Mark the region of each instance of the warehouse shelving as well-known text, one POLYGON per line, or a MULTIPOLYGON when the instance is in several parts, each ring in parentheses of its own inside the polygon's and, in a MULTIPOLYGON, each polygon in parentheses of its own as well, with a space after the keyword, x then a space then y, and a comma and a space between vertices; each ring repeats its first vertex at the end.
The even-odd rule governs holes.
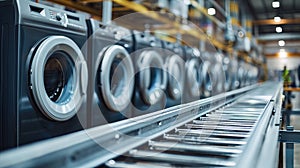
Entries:
MULTIPOLYGON (((219 50, 223 50, 231 55, 235 52, 231 44, 227 44, 223 41, 218 40, 213 36, 207 36, 203 31, 199 31, 199 27, 195 28, 195 25, 193 25, 188 22, 184 21, 184 19, 177 16, 173 15, 166 9, 161 9, 157 7, 152 4, 143 4, 137 3, 133 1, 127 0, 112 0, 113 3, 120 6, 113 6, 112 10, 112 14, 118 17, 117 13, 127 13, 138 12, 145 16, 145 21, 154 22, 161 24, 161 26, 151 27, 151 31, 167 34, 169 36, 164 36, 164 39, 171 41, 175 41, 177 34, 181 34, 182 37, 194 38, 194 40, 205 41, 210 43, 219 50)), ((55 3, 67 6, 67 7, 86 12, 92 15, 94 18, 99 19, 102 17, 101 12, 102 8, 96 8, 92 4, 98 4, 105 1, 103 0, 80 0, 76 1, 68 0, 47 0, 55 3)), ((195 10, 199 12, 218 26, 222 28, 225 24, 214 16, 208 15, 207 13, 207 9, 194 0, 190 0, 190 4, 192 5, 195 10)), ((248 63, 256 65, 262 67, 266 73, 267 71, 267 65, 260 60, 253 58, 251 58, 247 52, 237 52, 237 56, 241 59, 248 63)), ((137 27, 132 27, 130 24, 122 25, 132 29, 137 27)))

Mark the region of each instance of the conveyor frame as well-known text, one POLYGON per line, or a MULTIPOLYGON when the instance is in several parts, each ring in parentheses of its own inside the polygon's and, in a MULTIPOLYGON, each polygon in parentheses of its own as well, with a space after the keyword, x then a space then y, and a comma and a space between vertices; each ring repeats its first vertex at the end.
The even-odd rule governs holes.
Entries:
MULTIPOLYGON (((207 113, 217 109, 236 100, 247 92, 263 85, 253 85, 241 89, 221 94, 205 99, 173 107, 153 113, 114 123, 89 129, 60 137, 47 140, 4 152, 0 154, 0 167, 39 167, 43 166, 52 167, 94 167, 100 165, 113 158, 123 154, 128 151, 156 137, 207 113)), ((267 108, 267 113, 259 120, 263 120, 263 126, 257 127, 255 133, 259 136, 266 133, 266 129, 269 125, 270 115, 275 116, 276 120, 279 120, 273 106, 275 101, 282 90, 279 84, 276 92, 267 108)), ((249 157, 255 158, 260 147, 256 145, 256 148, 246 152, 249 157)), ((247 162, 248 158, 244 160, 239 165, 254 164, 247 162)), ((256 141, 264 141, 262 137, 256 141)))

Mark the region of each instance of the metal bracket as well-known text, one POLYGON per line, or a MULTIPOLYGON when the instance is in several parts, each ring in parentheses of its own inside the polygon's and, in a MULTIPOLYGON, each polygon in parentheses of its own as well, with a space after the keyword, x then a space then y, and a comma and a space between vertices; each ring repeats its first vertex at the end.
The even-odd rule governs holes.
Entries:
POLYGON ((286 168, 293 168, 294 166, 294 143, 300 143, 300 131, 294 131, 294 127, 292 126, 287 126, 287 131, 283 130, 279 132, 279 141, 281 142, 285 142, 286 144, 286 168))
POLYGON ((298 110, 283 110, 282 112, 283 114, 296 115, 300 115, 300 110, 296 111, 298 110))
POLYGON ((284 121, 283 119, 284 123, 282 123, 286 126, 290 126, 290 116, 293 115, 300 115, 300 111, 290 110, 282 110, 282 114, 284 121))
POLYGON ((280 142, 291 143, 300 143, 300 132, 299 130, 289 131, 285 130, 281 130, 279 133, 279 140, 280 142))

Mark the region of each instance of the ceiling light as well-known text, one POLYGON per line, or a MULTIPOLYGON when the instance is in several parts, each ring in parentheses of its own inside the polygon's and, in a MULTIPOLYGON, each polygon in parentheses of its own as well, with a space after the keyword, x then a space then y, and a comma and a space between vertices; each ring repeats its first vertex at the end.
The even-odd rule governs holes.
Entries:
POLYGON ((215 8, 208 8, 208 14, 211 15, 215 15, 216 13, 216 12, 215 8))
POLYGON ((277 33, 281 33, 282 31, 282 27, 276 27, 276 31, 277 33))
POLYGON ((282 58, 286 58, 287 57, 287 53, 284 49, 280 49, 279 53, 279 57, 282 58))
POLYGON ((189 5, 191 4, 190 0, 184 0, 184 4, 189 5))
POLYGON ((280 6, 280 2, 279 1, 276 1, 272 2, 272 7, 275 8, 279 8, 280 6))
POLYGON ((275 16, 274 18, 274 22, 280 22, 281 20, 282 19, 278 16, 275 16))
POLYGON ((283 46, 285 46, 285 41, 283 40, 279 40, 278 43, 278 45, 282 47, 283 46))

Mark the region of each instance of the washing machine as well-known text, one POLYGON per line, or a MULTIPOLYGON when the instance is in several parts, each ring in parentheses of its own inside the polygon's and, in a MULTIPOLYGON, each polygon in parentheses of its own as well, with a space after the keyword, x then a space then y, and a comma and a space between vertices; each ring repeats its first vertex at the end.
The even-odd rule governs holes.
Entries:
POLYGON ((247 63, 246 65, 245 63, 245 67, 244 82, 244 86, 249 86, 251 81, 251 76, 252 76, 251 72, 252 74, 251 69, 251 65, 247 63))
POLYGON ((247 80, 246 84, 249 85, 251 85, 257 83, 258 72, 258 68, 255 66, 251 64, 248 64, 247 69, 248 71, 247 76, 247 80))
POLYGON ((202 98, 206 98, 212 96, 214 92, 213 88, 213 84, 215 80, 215 75, 213 75, 213 67, 212 53, 208 52, 203 52, 201 55, 203 60, 201 70, 201 75, 203 79, 202 87, 201 88, 202 94, 202 98))
POLYGON ((148 32, 144 32, 133 30, 134 47, 134 51, 132 54, 132 60, 134 60, 135 74, 135 81, 136 86, 134 90, 134 95, 132 99, 132 103, 133 107, 132 111, 133 113, 133 117, 155 111, 160 110, 165 108, 166 104, 166 98, 165 93, 167 82, 167 74, 165 70, 163 50, 162 49, 162 41, 152 35, 148 32))
POLYGON ((87 23, 89 30, 89 36, 88 41, 83 50, 88 53, 88 64, 90 75, 88 88, 88 105, 89 127, 92 127, 125 119, 131 116, 130 104, 134 88, 134 67, 129 53, 131 52, 133 45, 132 35, 129 29, 113 24, 105 24, 93 19, 88 19, 87 23))
POLYGON ((212 92, 214 95, 219 94, 225 92, 224 88, 226 80, 225 75, 225 71, 223 70, 222 61, 222 60, 224 56, 221 52, 217 52, 212 54, 211 61, 213 67, 212 68, 212 86, 213 92, 212 92))
POLYGON ((248 86, 252 84, 252 83, 254 72, 253 70, 255 69, 251 66, 253 65, 248 64, 247 69, 247 75, 246 79, 247 77, 246 84, 248 86))
POLYGON ((203 76, 202 78, 201 73, 202 60, 200 56, 200 51, 196 48, 188 46, 185 46, 185 72, 186 70, 185 75, 186 77, 184 81, 185 81, 183 97, 183 102, 186 103, 201 99, 201 88, 203 80, 203 76))
POLYGON ((26 0, 0 1, 1 29, 1 76, 1 122, 1 150, 10 148, 36 141, 50 138, 80 130, 84 128, 86 123, 86 98, 88 75, 86 59, 80 49, 86 40, 87 34, 87 29, 84 16, 62 10, 57 9, 26 0), (82 118, 82 123, 78 119, 82 118))
POLYGON ((250 81, 249 80, 250 85, 257 83, 258 79, 258 68, 256 66, 252 65, 250 70, 251 70, 248 76, 248 77, 250 81))
POLYGON ((244 62, 240 60, 238 64, 237 76, 238 86, 239 88, 244 87, 246 86, 246 82, 247 74, 246 66, 244 62))
POLYGON ((165 61, 164 61, 168 77, 167 84, 166 99, 167 97, 166 107, 170 107, 176 105, 182 104, 183 102, 184 83, 185 77, 185 58, 184 49, 179 42, 174 43, 166 41, 163 41, 163 48, 165 57, 165 61))
POLYGON ((231 84, 231 88, 229 89, 233 90, 238 89, 240 84, 238 76, 239 65, 236 53, 232 53, 232 55, 230 59, 230 66, 232 78, 231 84))
POLYGON ((249 64, 244 62, 243 68, 244 70, 243 78, 242 83, 241 82, 242 87, 248 86, 249 85, 249 81, 248 77, 250 74, 249 64))
POLYGON ((225 79, 224 84, 224 91, 226 91, 226 92, 234 89, 234 88, 236 77, 235 75, 237 66, 235 61, 232 58, 231 59, 229 54, 224 54, 224 56, 222 60, 222 65, 225 79))
POLYGON ((231 65, 230 59, 229 56, 225 55, 227 56, 224 55, 222 62, 222 68, 224 72, 225 77, 224 86, 224 90, 227 91, 231 90, 232 80, 231 65))

